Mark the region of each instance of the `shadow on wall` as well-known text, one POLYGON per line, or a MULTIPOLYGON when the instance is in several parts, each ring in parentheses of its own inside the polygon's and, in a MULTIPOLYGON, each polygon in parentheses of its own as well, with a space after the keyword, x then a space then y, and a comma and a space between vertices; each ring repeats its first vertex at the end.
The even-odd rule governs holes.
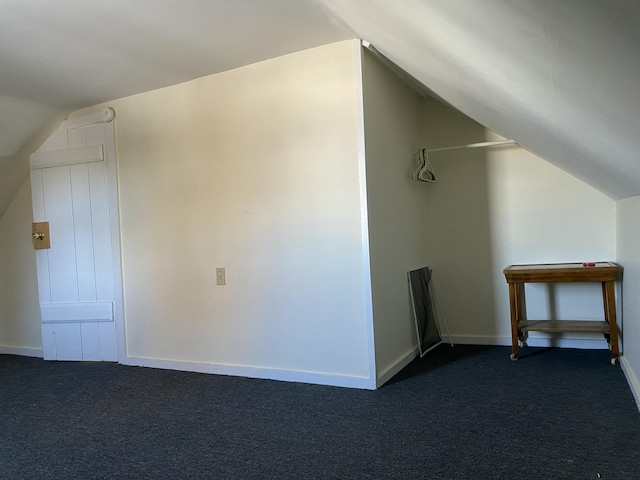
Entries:
MULTIPOLYGON (((452 336, 469 336, 478 337, 499 335, 496 321, 493 266, 487 157, 486 149, 456 150, 432 153, 429 159, 438 177, 438 183, 423 185, 429 191, 427 208, 429 213, 427 249, 429 264, 434 270, 434 277, 452 336)), ((454 109, 432 98, 423 98, 421 107, 418 145, 432 148, 482 142, 486 140, 486 128, 454 109)))

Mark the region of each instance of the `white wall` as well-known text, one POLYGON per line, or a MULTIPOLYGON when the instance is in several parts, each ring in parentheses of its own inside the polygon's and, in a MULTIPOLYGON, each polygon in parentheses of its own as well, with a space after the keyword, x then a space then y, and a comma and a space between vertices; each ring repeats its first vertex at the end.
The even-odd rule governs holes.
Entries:
POLYGON ((40 317, 35 270, 35 256, 31 241, 31 195, 30 182, 26 181, 22 186, 9 205, 5 213, 0 219, 0 353, 7 353, 34 356, 42 356, 42 344, 40 326, 40 317))
POLYGON ((424 226, 427 220, 425 206, 427 193, 423 186, 413 181, 411 175, 415 169, 416 138, 420 98, 417 94, 369 53, 364 51, 364 105, 367 193, 374 323, 376 367, 379 385, 385 381, 400 368, 416 356, 417 342, 407 280, 407 269, 426 265, 426 237, 428 233, 424 226))
POLYGON ((183 84, 109 102, 116 115, 127 354, 140 364, 207 370, 206 365, 222 366, 221 372, 273 377, 294 371, 295 379, 371 387, 367 332, 372 326, 366 310, 359 172, 357 140, 361 105, 356 42, 347 41, 293 54, 183 84), (227 286, 216 286, 215 267, 226 267, 227 286))
MULTIPOLYGON (((425 209, 427 213, 427 220, 424 226, 427 236, 426 248, 428 264, 433 267, 433 279, 440 297, 450 332, 458 342, 461 336, 475 338, 495 336, 496 329, 491 234, 489 219, 489 194, 487 184, 487 165, 482 150, 466 150, 463 155, 457 152, 431 153, 430 160, 438 177, 438 183, 418 184, 426 193, 425 209)), ((459 112, 433 99, 427 98, 422 101, 420 129, 418 135, 420 147, 431 147, 449 146, 484 141, 485 128, 459 112)))
POLYGON ((11 145, 17 146, 24 143, 23 148, 17 153, 3 156, 0 147, 0 218, 29 176, 29 157, 57 127, 63 119, 67 112, 46 107, 0 96, 0 109, 12 122, 0 124, 0 144, 4 148, 8 147, 12 151, 11 145), (20 133, 26 124, 31 122, 28 118, 38 118, 36 130, 40 128, 40 132, 31 138, 25 138, 20 133))
MULTIPOLYGON (((519 263, 545 263, 616 261, 616 204, 612 199, 549 163, 520 148, 494 148, 487 151, 491 236, 497 318, 508 319, 509 312, 507 287, 501 270, 508 265, 519 263)), ((563 284, 552 286, 545 284, 530 284, 526 286, 527 314, 530 319, 604 319, 601 286, 596 283, 584 284, 563 284)), ((571 345, 599 348, 607 348, 600 334, 569 335, 564 333, 562 339, 579 338, 591 341, 571 345)), ((508 336, 510 331, 504 320, 496 331, 499 336, 508 336)), ((550 337, 544 334, 531 333, 531 339, 550 337)), ((497 139, 491 133, 488 138, 497 139)))
MULTIPOLYGON (((415 348, 405 269, 423 264, 431 265, 454 341, 470 343, 510 343, 507 289, 501 269, 512 263, 615 259, 616 251, 615 202, 567 174, 517 147, 432 154, 431 160, 441 180, 436 185, 411 182, 416 146, 436 147, 482 141, 495 135, 459 112, 433 99, 421 99, 371 58, 365 57, 364 87, 368 206, 362 203, 360 146, 362 110, 358 43, 344 42, 282 57, 191 82, 110 102, 116 111, 127 354, 133 363, 371 388, 411 356, 415 348), (371 318, 367 284, 372 281, 377 374, 371 369, 371 318), (227 268, 227 286, 215 286, 215 267, 227 268), (370 242, 371 278, 367 276, 368 234, 370 242)), ((30 193, 25 185, 0 221, 0 256, 9 269, 2 273, 1 344, 33 351, 40 348, 33 252, 22 236, 31 221, 30 193)), ((529 314, 600 317, 601 302, 590 286, 571 286, 550 292, 541 287, 528 290, 529 314)), ((629 246, 635 236, 619 226, 619 245, 628 245, 620 260, 633 257, 629 246)), ((638 365, 631 350, 629 364, 638 365)))
MULTIPOLYGON (((510 343, 508 290, 502 271, 509 264, 578 261, 616 260, 615 202, 591 187, 519 147, 510 146, 490 149, 458 150, 431 154, 431 162, 440 178, 437 184, 425 185, 429 192, 428 254, 454 340, 467 343, 510 343)), ((527 310, 529 318, 603 318, 600 285, 576 284, 556 286, 551 292, 546 285, 527 285, 527 310)), ((500 138, 462 114, 435 100, 427 99, 423 103, 423 119, 421 140, 425 146, 434 147, 464 144, 500 138)), ((593 342, 561 343, 565 345, 607 348, 601 337, 580 336, 593 342)), ((530 337, 545 337, 533 333, 530 337)), ((541 339, 538 344, 549 343, 541 339)))
POLYGON ((5 157, 0 157, 0 217, 4 214, 7 209, 28 176, 28 166, 27 162, 22 160, 18 154, 5 157))
POLYGON ((640 291, 640 251, 638 239, 640 238, 640 197, 633 197, 617 202, 617 260, 624 268, 622 326, 623 348, 623 356, 621 362, 635 396, 636 401, 640 407, 640 297, 637 292, 640 291))

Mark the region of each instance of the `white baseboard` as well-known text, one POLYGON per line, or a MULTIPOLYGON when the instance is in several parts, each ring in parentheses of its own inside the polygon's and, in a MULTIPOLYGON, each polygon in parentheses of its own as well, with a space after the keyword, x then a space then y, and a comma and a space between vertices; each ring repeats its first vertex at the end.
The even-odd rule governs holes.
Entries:
POLYGON ((640 383, 637 376, 636 376, 628 362, 623 355, 620 359, 620 364, 631 390, 638 408, 640 411, 640 383))
POLYGON ((410 363, 418 354, 418 348, 416 347, 400 357, 382 372, 378 377, 376 384, 378 388, 388 381, 410 363))
MULTIPOLYGON (((527 340, 527 344, 532 347, 554 347, 565 348, 588 349, 608 349, 608 345, 604 339, 584 338, 575 338, 534 337, 530 336, 527 340)), ((483 345, 506 346, 511 346, 511 336, 460 336, 452 335, 451 337, 443 337, 443 343, 449 343, 449 338, 456 344, 465 345, 483 345)))
POLYGON ((18 355, 21 356, 34 357, 43 358, 43 350, 40 348, 23 347, 19 347, 0 345, 0 354, 18 355))
POLYGON ((310 372, 282 370, 241 366, 209 364, 194 362, 134 357, 128 356, 118 362, 124 365, 185 371, 221 375, 235 376, 262 379, 315 384, 351 388, 376 390, 376 380, 365 377, 338 375, 310 372))

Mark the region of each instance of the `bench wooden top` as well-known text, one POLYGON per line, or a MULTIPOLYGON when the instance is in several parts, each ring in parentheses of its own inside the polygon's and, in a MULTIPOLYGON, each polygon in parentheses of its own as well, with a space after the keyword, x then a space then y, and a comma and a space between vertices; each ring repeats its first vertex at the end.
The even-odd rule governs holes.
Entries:
POLYGON ((615 281, 618 275, 622 270, 621 266, 612 262, 597 262, 592 266, 585 266, 581 263, 536 264, 511 265, 503 270, 507 283, 528 283, 543 282, 547 283, 564 282, 596 282, 615 281))

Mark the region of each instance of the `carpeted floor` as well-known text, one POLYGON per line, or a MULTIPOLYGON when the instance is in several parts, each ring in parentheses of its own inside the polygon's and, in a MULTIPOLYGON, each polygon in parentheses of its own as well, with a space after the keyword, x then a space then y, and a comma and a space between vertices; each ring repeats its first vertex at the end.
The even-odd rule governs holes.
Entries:
POLYGON ((503 479, 640 479, 640 415, 620 367, 609 365, 609 351, 527 348, 518 362, 508 360, 509 348, 499 347, 441 346, 422 360, 416 360, 388 384, 374 392, 322 386, 129 367, 112 364, 50 362, 24 357, 0 355, 0 479, 503 479))

